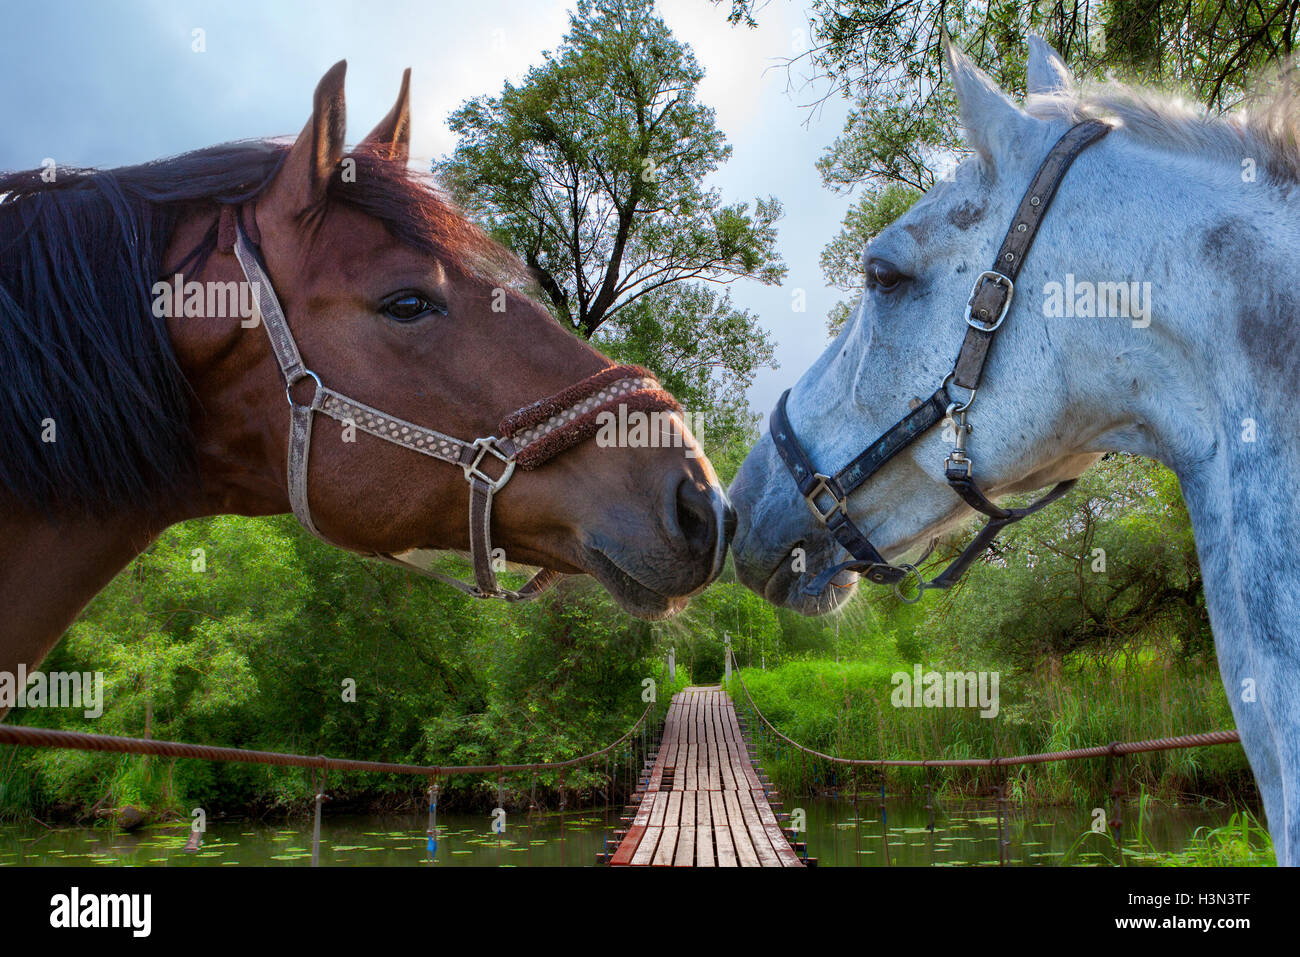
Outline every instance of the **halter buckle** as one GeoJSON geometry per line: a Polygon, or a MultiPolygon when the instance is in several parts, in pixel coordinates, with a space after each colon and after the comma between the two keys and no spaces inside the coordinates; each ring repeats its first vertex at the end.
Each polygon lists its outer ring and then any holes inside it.
{"type": "Polygon", "coordinates": [[[315,389],[312,400],[306,403],[302,407],[307,408],[313,405],[316,397],[323,388],[322,382],[316,373],[304,368],[291,378],[286,381],[285,390],[286,398],[290,406],[295,408],[298,404],[294,400],[292,393],[293,387],[305,379],[309,378],[315,382],[315,389]]]}
{"type": "Polygon", "coordinates": [[[494,493],[500,490],[512,476],[516,465],[515,456],[503,453],[496,445],[499,440],[495,436],[476,438],[471,444],[478,451],[472,462],[462,466],[466,480],[472,483],[475,477],[489,486],[490,491],[494,493]],[[504,470],[498,478],[494,478],[478,467],[489,454],[502,463],[504,470]]]}
{"type": "Polygon", "coordinates": [[[1008,313],[1014,293],[1014,284],[1011,279],[997,271],[984,271],[976,278],[965,311],[965,320],[968,325],[982,332],[991,333],[1000,327],[1008,313]],[[972,313],[975,301],[986,281],[991,281],[997,285],[1005,287],[1006,293],[1000,312],[990,324],[974,317],[972,313]]]}
{"type": "Polygon", "coordinates": [[[920,601],[929,585],[915,564],[903,563],[896,567],[902,568],[906,573],[903,577],[893,584],[893,590],[896,597],[905,604],[914,604],[920,601]],[[910,576],[915,576],[917,583],[917,589],[914,595],[909,597],[903,592],[903,586],[910,576]]]}
{"type": "Polygon", "coordinates": [[[843,512],[846,518],[848,514],[846,502],[844,498],[837,497],[831,490],[829,484],[831,478],[821,473],[814,473],[815,485],[803,498],[814,515],[822,525],[827,525],[830,519],[838,512],[843,512]],[[818,505],[816,499],[823,492],[831,496],[835,504],[824,512],[818,505]]]}

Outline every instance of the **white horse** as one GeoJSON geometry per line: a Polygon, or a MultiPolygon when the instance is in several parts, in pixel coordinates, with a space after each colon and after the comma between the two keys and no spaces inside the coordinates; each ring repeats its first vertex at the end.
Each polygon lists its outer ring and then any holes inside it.
{"type": "MultiPolygon", "coordinates": [[[[1210,118],[1173,100],[1110,84],[1080,95],[1060,57],[1038,38],[1031,38],[1026,108],[1019,108],[957,50],[949,48],[948,59],[972,156],[870,244],[863,257],[868,279],[860,306],[835,341],[793,387],[787,405],[789,421],[812,461],[826,474],[838,470],[946,378],[965,329],[963,313],[976,275],[988,268],[1032,176],[1048,151],[1071,125],[1085,118],[1104,118],[1115,130],[1082,153],[1066,175],[1023,267],[1003,328],[994,343],[972,408],[969,452],[979,484],[991,499],[1075,477],[1107,451],[1126,451],[1159,459],[1177,473],[1192,520],[1223,680],[1263,799],[1280,864],[1300,864],[1300,567],[1291,559],[1300,535],[1300,429],[1290,407],[1300,361],[1300,291],[1293,272],[1300,243],[1300,119],[1295,94],[1282,93],[1265,107],[1228,118],[1210,118]],[[1127,308],[1115,309],[1121,282],[1130,294],[1127,308]]],[[[733,547],[740,580],[770,601],[813,615],[829,611],[849,596],[852,587],[829,588],[818,598],[800,591],[814,575],[846,556],[803,502],[768,433],[746,460],[729,493],[740,516],[733,547]]],[[[848,516],[893,561],[972,514],[943,480],[950,441],[932,427],[847,499],[848,516]]],[[[842,571],[835,584],[851,586],[857,576],[842,571]]]]}

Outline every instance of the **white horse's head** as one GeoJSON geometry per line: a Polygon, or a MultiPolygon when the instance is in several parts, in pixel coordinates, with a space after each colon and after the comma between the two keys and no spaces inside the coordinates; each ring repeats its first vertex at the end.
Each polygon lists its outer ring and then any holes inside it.
{"type": "MultiPolygon", "coordinates": [[[[1063,61],[1045,43],[1033,37],[1028,65],[1028,112],[1015,105],[972,63],[950,46],[947,58],[972,156],[872,241],[863,256],[867,279],[860,305],[831,346],[792,388],[787,407],[790,424],[819,472],[834,474],[946,379],[965,333],[964,311],[976,277],[990,267],[1025,190],[1050,148],[1077,120],[1101,114],[1111,118],[1117,131],[1083,152],[1066,174],[1020,273],[1008,315],[992,347],[970,415],[969,449],[976,481],[990,498],[1035,489],[1079,475],[1104,451],[1128,449],[1173,463],[1212,453],[1212,430],[1178,411],[1205,410],[1212,384],[1186,359],[1205,347],[1207,308],[1231,306],[1232,283],[1222,281],[1223,271],[1236,269],[1255,229],[1243,221],[1243,195],[1224,201],[1221,194],[1243,188],[1239,158],[1249,154],[1246,131],[1187,117],[1156,135],[1156,107],[1136,97],[1116,110],[1078,97],[1063,61]],[[1238,202],[1238,220],[1224,219],[1231,202],[1238,202]]],[[[801,591],[813,576],[848,556],[807,508],[769,435],[762,437],[729,490],[740,517],[733,550],[741,581],[772,602],[813,615],[830,611],[849,596],[858,576],[843,571],[818,598],[801,591]]],[[[900,560],[972,513],[944,479],[944,462],[953,444],[934,426],[849,497],[847,513],[887,559],[900,560]]],[[[969,394],[949,388],[955,402],[969,394]]]]}

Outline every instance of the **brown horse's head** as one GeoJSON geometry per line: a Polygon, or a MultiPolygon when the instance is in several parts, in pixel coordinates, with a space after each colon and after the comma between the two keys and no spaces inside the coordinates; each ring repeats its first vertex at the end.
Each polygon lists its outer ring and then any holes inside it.
{"type": "MultiPolygon", "coordinates": [[[[407,79],[392,112],[351,153],[345,153],[344,63],[339,63],[320,80],[311,118],[265,184],[251,190],[241,214],[250,234],[259,238],[263,260],[306,365],[327,386],[387,413],[465,440],[495,435],[504,416],[606,368],[610,362],[518,290],[519,265],[407,169],[409,118],[407,79]]],[[[585,440],[533,471],[518,473],[497,496],[492,511],[492,542],[510,561],[594,576],[633,614],[651,618],[673,613],[717,574],[725,551],[728,507],[716,476],[688,433],[665,446],[628,448],[585,440]]],[[[283,383],[263,328],[231,321],[172,318],[167,328],[196,400],[194,418],[206,511],[260,514],[287,511],[286,462],[289,423],[283,383]]],[[[412,548],[467,549],[469,488],[460,469],[317,416],[308,472],[310,512],[324,537],[361,552],[399,553],[412,548]]],[[[182,220],[169,243],[167,262],[178,269],[215,229],[211,207],[182,220]]],[[[220,246],[201,263],[201,283],[243,280],[236,258],[220,246]]],[[[307,402],[313,385],[300,382],[307,402]]]]}

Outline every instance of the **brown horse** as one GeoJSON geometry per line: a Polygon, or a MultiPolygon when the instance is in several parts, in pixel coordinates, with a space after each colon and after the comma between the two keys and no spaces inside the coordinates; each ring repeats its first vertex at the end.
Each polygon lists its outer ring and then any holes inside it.
{"type": "MultiPolygon", "coordinates": [[[[360,417],[305,414],[311,447],[303,464],[302,518],[339,546],[371,555],[397,555],[412,549],[470,549],[471,488],[501,478],[505,458],[519,451],[521,471],[499,490],[482,525],[510,561],[568,574],[591,574],[632,614],[653,619],[674,613],[717,575],[725,552],[730,512],[712,469],[676,414],[667,419],[682,434],[652,447],[614,447],[591,441],[591,409],[622,374],[520,291],[522,268],[408,169],[409,113],[406,78],[395,108],[353,152],[346,153],[342,62],[320,80],[311,119],[291,147],[268,141],[231,144],[127,169],[16,172],[0,177],[0,668],[36,667],[87,601],[171,523],[213,514],[268,515],[290,510],[290,407],[318,406],[309,378],[381,413],[360,417]],[[500,436],[503,419],[525,426],[552,413],[565,424],[539,468],[525,472],[522,432],[498,441],[477,467],[455,447],[450,460],[438,461],[387,435],[420,427],[463,440],[473,458],[475,437],[500,436]],[[257,312],[213,310],[212,289],[224,294],[259,275],[268,280],[309,373],[289,374],[273,349],[265,289],[257,312]],[[586,398],[577,428],[567,406],[586,398]]],[[[644,407],[672,407],[652,379],[635,379],[629,389],[644,407]]]]}

